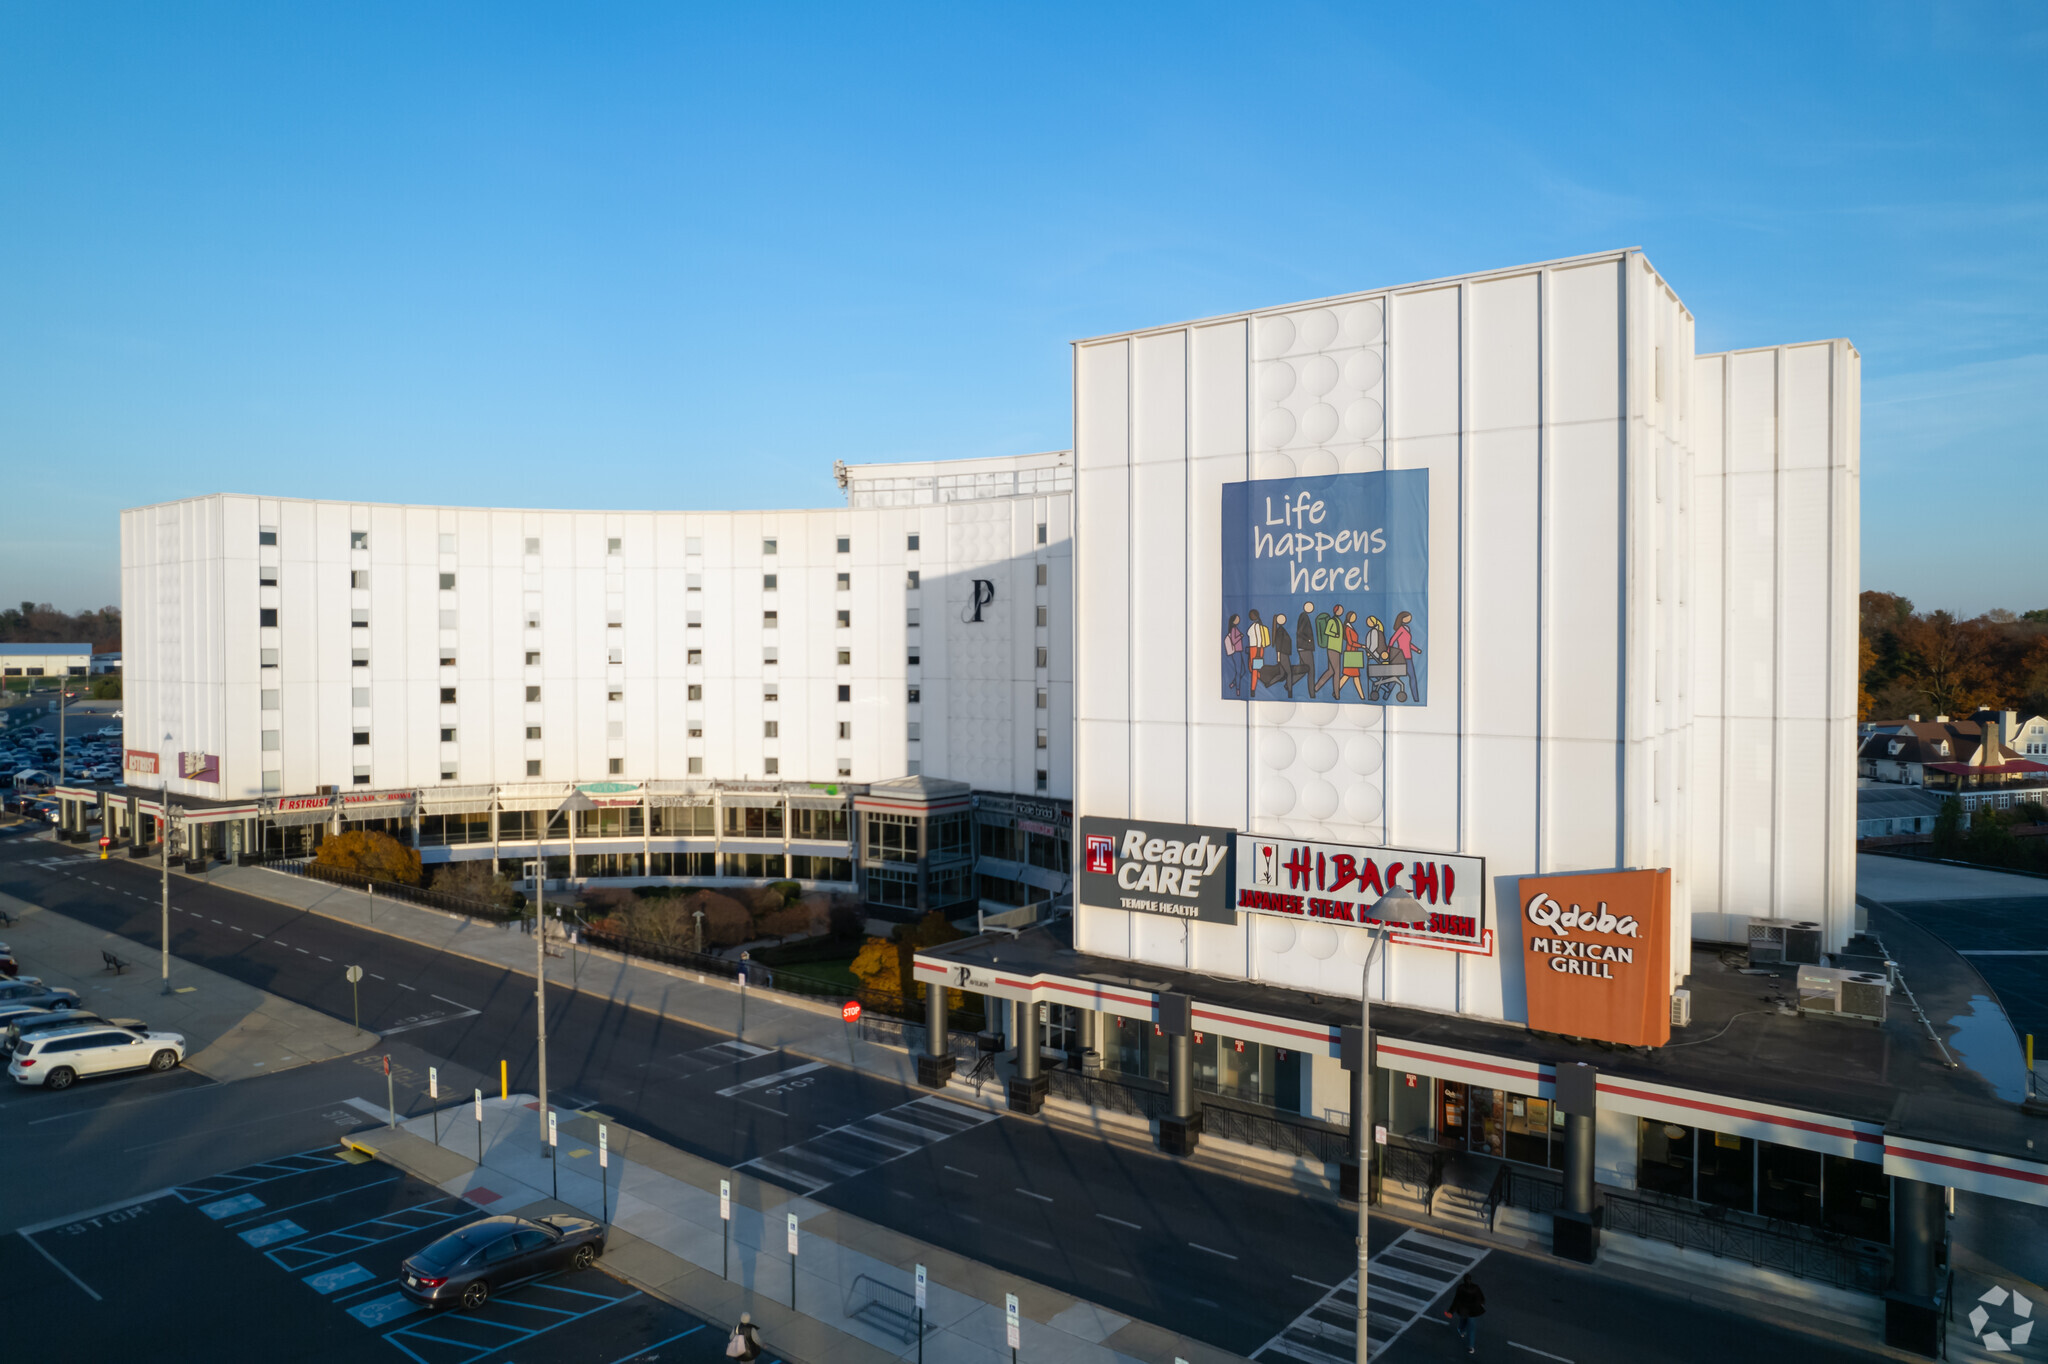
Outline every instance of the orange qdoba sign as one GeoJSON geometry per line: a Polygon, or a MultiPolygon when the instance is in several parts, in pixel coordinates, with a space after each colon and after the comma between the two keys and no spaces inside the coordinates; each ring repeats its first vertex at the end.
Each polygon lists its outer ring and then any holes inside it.
{"type": "Polygon", "coordinates": [[[1529,1027],[1534,1030],[1632,1045],[1663,1046],[1670,1038],[1670,871],[1665,869],[1520,878],[1519,888],[1529,1027]]]}

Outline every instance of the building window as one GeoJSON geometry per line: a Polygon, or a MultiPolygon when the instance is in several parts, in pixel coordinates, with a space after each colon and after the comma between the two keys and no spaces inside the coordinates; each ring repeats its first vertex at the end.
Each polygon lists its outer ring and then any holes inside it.
{"type": "Polygon", "coordinates": [[[439,537],[439,551],[444,554],[454,554],[457,548],[456,535],[449,533],[441,533],[439,537]]]}
{"type": "Polygon", "coordinates": [[[457,733],[456,728],[446,727],[440,728],[440,742],[456,742],[457,733]]]}
{"type": "Polygon", "coordinates": [[[1048,748],[1048,731],[1039,729],[1036,733],[1036,748],[1040,749],[1044,749],[1048,748]]]}
{"type": "Polygon", "coordinates": [[[541,698],[541,687],[537,685],[530,685],[525,688],[525,698],[527,702],[539,702],[541,698]]]}
{"type": "Polygon", "coordinates": [[[279,691],[275,689],[263,689],[260,693],[260,708],[265,711],[274,711],[279,709],[279,691]]]}
{"type": "Polygon", "coordinates": [[[350,549],[368,549],[368,531],[350,531],[350,549]]]}
{"type": "Polygon", "coordinates": [[[528,555],[538,556],[541,551],[541,540],[537,537],[526,537],[524,543],[524,552],[528,555]]]}
{"type": "Polygon", "coordinates": [[[693,756],[688,758],[687,763],[688,774],[694,776],[703,774],[703,757],[693,756]]]}
{"type": "Polygon", "coordinates": [[[1040,669],[1048,668],[1048,651],[1046,647],[1041,646],[1035,649],[1035,666],[1040,669]]]}
{"type": "Polygon", "coordinates": [[[907,666],[914,667],[920,666],[920,655],[916,653],[911,653],[907,655],[907,666]]]}
{"type": "Polygon", "coordinates": [[[358,626],[368,626],[368,612],[367,608],[352,609],[351,616],[352,624],[358,626]]]}
{"type": "Polygon", "coordinates": [[[851,738],[851,724],[847,721],[840,721],[838,725],[837,737],[842,740],[847,740],[851,738]]]}
{"type": "Polygon", "coordinates": [[[704,731],[701,725],[690,725],[687,731],[688,737],[694,739],[702,739],[704,731]]]}
{"type": "Polygon", "coordinates": [[[281,791],[281,772],[273,769],[262,772],[262,791],[271,792],[281,791]]]}
{"type": "Polygon", "coordinates": [[[369,667],[369,651],[365,649],[354,649],[352,653],[352,667],[369,667]]]}
{"type": "Polygon", "coordinates": [[[837,688],[837,700],[841,702],[850,702],[851,698],[851,689],[849,684],[840,684],[837,688]]]}
{"type": "Polygon", "coordinates": [[[686,663],[690,666],[700,666],[703,662],[701,649],[689,649],[686,654],[686,663]]]}
{"type": "Polygon", "coordinates": [[[920,549],[920,534],[912,533],[907,536],[907,550],[914,553],[920,549]]]}
{"type": "Polygon", "coordinates": [[[778,625],[778,613],[774,611],[763,611],[762,624],[764,629],[776,629],[778,625]]]}
{"type": "Polygon", "coordinates": [[[836,612],[836,620],[837,628],[850,628],[850,610],[840,610],[836,612]]]}
{"type": "Polygon", "coordinates": [[[351,570],[350,576],[352,589],[359,590],[367,590],[369,586],[369,570],[351,570]]]}
{"type": "Polygon", "coordinates": [[[1039,627],[1046,627],[1049,623],[1047,606],[1041,605],[1036,608],[1036,625],[1039,627]]]}
{"type": "Polygon", "coordinates": [[[774,647],[768,647],[763,649],[763,661],[764,665],[772,665],[778,663],[778,648],[774,647]]]}
{"type": "Polygon", "coordinates": [[[1048,694],[1047,689],[1036,689],[1036,709],[1045,710],[1048,708],[1048,694]]]}
{"type": "Polygon", "coordinates": [[[773,703],[779,701],[779,682],[764,683],[763,698],[765,703],[773,703]]]}
{"type": "Polygon", "coordinates": [[[451,572],[443,572],[438,575],[440,590],[454,590],[456,586],[456,575],[451,572]]]}
{"type": "Polygon", "coordinates": [[[527,726],[525,729],[525,738],[530,741],[539,741],[542,737],[542,728],[539,726],[527,726]]]}
{"type": "Polygon", "coordinates": [[[440,774],[440,779],[445,782],[453,782],[457,780],[457,771],[453,769],[443,769],[440,774]]]}
{"type": "Polygon", "coordinates": [[[772,591],[777,590],[777,574],[763,574],[762,586],[764,591],[772,591]]]}
{"type": "Polygon", "coordinates": [[[910,704],[919,704],[921,695],[921,688],[907,688],[907,702],[910,704]]]}
{"type": "Polygon", "coordinates": [[[775,757],[765,757],[764,762],[764,775],[779,775],[779,759],[775,757]]]}
{"type": "Polygon", "coordinates": [[[701,684],[689,684],[687,688],[687,699],[691,701],[701,701],[702,697],[703,689],[701,684]]]}
{"type": "Polygon", "coordinates": [[[918,570],[909,570],[906,575],[906,590],[918,590],[920,586],[920,574],[918,570]]]}
{"type": "Polygon", "coordinates": [[[456,657],[453,653],[444,651],[439,656],[439,664],[444,668],[456,666],[456,657]]]}
{"type": "Polygon", "coordinates": [[[277,532],[273,530],[259,530],[259,546],[274,546],[278,544],[277,532]]]}
{"type": "Polygon", "coordinates": [[[456,704],[457,688],[445,687],[440,689],[441,704],[456,704]]]}
{"type": "Polygon", "coordinates": [[[260,649],[260,666],[268,668],[279,666],[279,650],[272,648],[260,649]]]}
{"type": "Polygon", "coordinates": [[[777,540],[773,538],[765,538],[762,543],[762,553],[765,555],[775,555],[777,552],[777,540]]]}
{"type": "Polygon", "coordinates": [[[353,731],[352,742],[354,746],[368,746],[370,742],[370,735],[368,731],[353,731]]]}
{"type": "Polygon", "coordinates": [[[263,751],[277,751],[281,748],[280,739],[280,732],[275,730],[264,730],[261,735],[261,747],[263,751]]]}
{"type": "Polygon", "coordinates": [[[779,738],[779,721],[770,720],[763,723],[763,734],[765,738],[779,738]]]}
{"type": "Polygon", "coordinates": [[[1036,535],[1037,543],[1042,545],[1047,543],[1047,527],[1046,523],[1038,523],[1036,529],[1036,535]]]}
{"type": "Polygon", "coordinates": [[[837,765],[837,775],[842,778],[850,778],[852,775],[852,766],[850,760],[840,760],[837,765]]]}
{"type": "Polygon", "coordinates": [[[352,692],[352,706],[356,708],[368,708],[371,704],[371,689],[367,687],[353,687],[352,692]]]}
{"type": "Polygon", "coordinates": [[[917,628],[920,623],[920,610],[916,608],[906,608],[906,625],[910,628],[917,628]]]}
{"type": "Polygon", "coordinates": [[[1036,566],[1036,585],[1045,587],[1048,583],[1048,565],[1039,562],[1036,566]]]}
{"type": "Polygon", "coordinates": [[[838,666],[851,666],[851,649],[839,649],[837,652],[837,662],[838,666]]]}
{"type": "Polygon", "coordinates": [[[607,539],[607,554],[612,555],[617,555],[622,553],[622,539],[615,537],[607,539]]]}
{"type": "Polygon", "coordinates": [[[524,661],[526,666],[539,666],[541,659],[541,654],[537,651],[526,651],[524,655],[524,661]]]}
{"type": "Polygon", "coordinates": [[[608,690],[606,699],[610,702],[622,702],[623,698],[623,690],[608,690]]]}
{"type": "Polygon", "coordinates": [[[278,625],[278,610],[274,608],[259,608],[259,626],[264,627],[274,627],[278,625]]]}
{"type": "Polygon", "coordinates": [[[361,785],[368,786],[371,782],[371,777],[369,771],[357,771],[353,773],[352,782],[355,785],[361,785]]]}
{"type": "Polygon", "coordinates": [[[837,553],[844,554],[850,553],[850,537],[837,537],[836,548],[837,553]]]}
{"type": "Polygon", "coordinates": [[[841,591],[850,591],[850,573],[838,573],[836,579],[836,590],[841,591]]]}
{"type": "Polygon", "coordinates": [[[921,722],[908,722],[907,727],[907,739],[911,742],[917,742],[921,740],[921,722]]]}
{"type": "Polygon", "coordinates": [[[1035,790],[1039,792],[1044,792],[1048,790],[1049,785],[1047,772],[1043,770],[1036,771],[1035,790]]]}
{"type": "Polygon", "coordinates": [[[610,775],[619,775],[623,773],[623,758],[612,758],[608,760],[608,771],[610,775]]]}
{"type": "Polygon", "coordinates": [[[530,778],[536,778],[542,776],[540,759],[528,759],[526,763],[526,775],[530,778]]]}
{"type": "Polygon", "coordinates": [[[276,587],[279,581],[278,569],[274,567],[259,567],[259,586],[265,586],[276,587]]]}

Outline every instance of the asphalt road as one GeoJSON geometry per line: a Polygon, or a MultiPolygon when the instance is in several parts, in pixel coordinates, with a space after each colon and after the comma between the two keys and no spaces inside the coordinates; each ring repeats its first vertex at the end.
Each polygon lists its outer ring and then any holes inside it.
{"type": "MultiPolygon", "coordinates": [[[[827,1174],[806,1192],[819,1201],[1123,1312],[1250,1355],[1309,1312],[1355,1267],[1354,1220],[1329,1203],[1188,1166],[1184,1161],[1067,1131],[1000,1119],[955,1124],[909,1155],[864,1163],[846,1155],[861,1119],[930,1097],[924,1090],[751,1046],[733,1038],[553,986],[549,1000],[551,1078],[558,1102],[592,1108],[722,1165],[762,1161],[827,1174]],[[804,1159],[830,1142],[831,1165],[804,1159]]],[[[443,1098],[493,1086],[504,1057],[515,1089],[533,1089],[532,988],[528,978],[234,892],[174,878],[173,950],[179,957],[345,1019],[354,1007],[342,967],[362,964],[361,1024],[388,1037],[400,1113],[425,1112],[426,1067],[441,1067],[443,1098]]],[[[381,1104],[384,1080],[377,1057],[365,1056],[233,1086],[167,1087],[149,1097],[157,1146],[137,1152],[119,1114],[79,1119],[87,1151],[109,1161],[206,1148],[203,1131],[177,1132],[184,1121],[220,1129],[221,1150],[288,1150],[347,1097],[381,1104]],[[182,1096],[217,1089],[237,1091],[216,1101],[182,1096]]],[[[1709,1311],[1587,1275],[1546,1299],[1547,1276],[1573,1273],[1528,1257],[1495,1254],[1488,1291],[1529,1306],[1516,1342],[1539,1353],[1576,1330],[1582,1351],[1551,1350],[1556,1359],[1601,1358],[1600,1346],[1662,1339],[1660,1323],[1691,1312],[1707,1331],[1709,1311]],[[1579,1309],[1589,1301],[1605,1304],[1597,1319],[1579,1309]]],[[[0,842],[0,890],[147,943],[156,940],[158,877],[143,864],[76,857],[41,841],[0,842]]],[[[1835,1358],[1804,1338],[1721,1317],[1758,1358],[1835,1358]]],[[[24,1109],[29,1095],[0,1095],[0,1133],[62,1128],[58,1107],[24,1109]]],[[[1424,1313],[1389,1357],[1427,1357],[1441,1345],[1424,1313]]],[[[91,1083],[63,1095],[32,1096],[86,1109],[118,1107],[91,1083]]],[[[1374,1224],[1373,1253],[1384,1253],[1403,1229],[1383,1219],[1374,1224]]],[[[1675,1346],[1651,1359],[1699,1357],[1675,1346]]],[[[63,1168],[84,1168],[66,1151],[63,1168]]]]}
{"type": "Polygon", "coordinates": [[[194,1360],[233,1358],[349,1364],[376,1357],[422,1364],[472,1364],[516,1358],[612,1364],[657,1360],[707,1364],[723,1358],[723,1331],[609,1276],[601,1267],[552,1275],[508,1290],[475,1312],[423,1312],[398,1293],[395,1274],[404,1255],[486,1213],[379,1163],[352,1165],[335,1160],[330,1144],[187,1180],[150,1198],[29,1228],[0,1240],[0,1310],[7,1315],[9,1350],[19,1358],[194,1360]]]}

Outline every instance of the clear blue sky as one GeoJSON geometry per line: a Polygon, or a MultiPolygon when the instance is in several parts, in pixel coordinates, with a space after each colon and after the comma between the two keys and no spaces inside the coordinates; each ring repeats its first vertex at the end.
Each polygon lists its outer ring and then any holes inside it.
{"type": "Polygon", "coordinates": [[[2038,4],[1416,8],[1370,5],[816,7],[457,4],[57,5],[0,0],[0,598],[86,608],[117,599],[117,509],[207,491],[545,506],[737,507],[834,504],[830,463],[1060,449],[1070,443],[1069,339],[1143,325],[1606,248],[1641,244],[1697,315],[1702,350],[1848,335],[1864,354],[1864,583],[1965,611],[2048,605],[2041,508],[2048,409],[2048,11],[2038,4]]]}

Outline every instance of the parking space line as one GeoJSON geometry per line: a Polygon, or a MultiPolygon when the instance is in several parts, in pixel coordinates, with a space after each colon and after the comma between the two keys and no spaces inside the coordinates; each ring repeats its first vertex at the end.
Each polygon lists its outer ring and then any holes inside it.
{"type": "MultiPolygon", "coordinates": [[[[286,1212],[331,1201],[362,1189],[374,1188],[396,1182],[403,1176],[395,1174],[388,1178],[365,1184],[355,1184],[320,1197],[281,1207],[264,1209],[260,1215],[270,1217],[279,1216],[286,1212]]],[[[244,1223],[253,1219],[243,1216],[240,1220],[244,1223]]],[[[232,1230],[236,1224],[232,1219],[228,1224],[232,1230]]]]}
{"type": "Polygon", "coordinates": [[[24,1231],[19,1233],[25,1241],[68,1278],[82,1291],[96,1302],[103,1301],[102,1297],[38,1242],[28,1232],[24,1231]]]}

